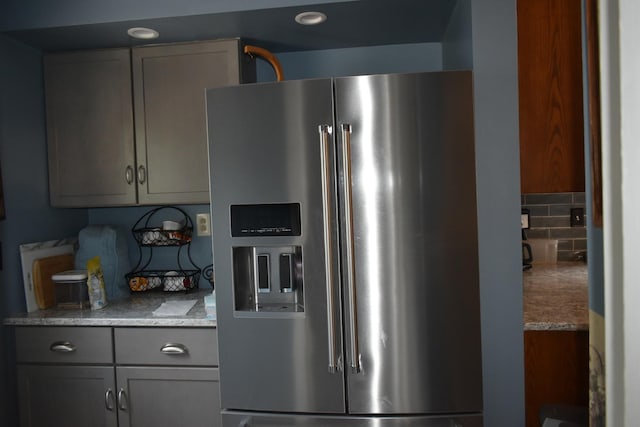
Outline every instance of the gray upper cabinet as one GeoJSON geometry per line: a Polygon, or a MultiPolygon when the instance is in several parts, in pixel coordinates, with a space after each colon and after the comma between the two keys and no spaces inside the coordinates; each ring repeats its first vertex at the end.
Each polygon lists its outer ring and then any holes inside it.
{"type": "Polygon", "coordinates": [[[116,205],[136,204],[136,189],[134,177],[135,158],[133,140],[133,114],[131,98],[130,54],[128,49],[110,49],[97,51],[51,54],[44,56],[44,67],[48,144],[50,200],[52,205],[62,207],[116,205]]]}
{"type": "Polygon", "coordinates": [[[144,46],[131,49],[115,49],[49,54],[45,56],[45,85],[50,173],[50,200],[54,207],[122,206],[140,204],[203,204],[209,202],[205,94],[206,88],[243,83],[243,73],[254,79],[255,67],[242,53],[240,39],[230,39],[179,44],[144,46]]]}
{"type": "Polygon", "coordinates": [[[138,161],[138,201],[142,204],[178,203],[176,204],[209,203],[209,191],[205,98],[205,89],[241,83],[240,63],[241,59],[240,45],[238,39],[173,45],[164,45],[133,48],[132,55],[136,141],[136,153],[138,161]]]}

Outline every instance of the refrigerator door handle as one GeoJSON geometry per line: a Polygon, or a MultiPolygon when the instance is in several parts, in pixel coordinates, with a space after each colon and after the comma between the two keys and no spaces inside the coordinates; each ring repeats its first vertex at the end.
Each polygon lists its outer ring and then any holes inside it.
{"type": "Polygon", "coordinates": [[[331,188],[330,144],[329,137],[332,131],[332,127],[328,125],[319,125],[322,184],[322,195],[323,215],[325,268],[326,284],[328,336],[328,369],[329,373],[336,373],[341,369],[336,351],[336,325],[334,301],[335,301],[334,292],[333,275],[333,248],[331,236],[332,216],[330,188],[331,188]]]}
{"type": "Polygon", "coordinates": [[[358,373],[362,370],[358,339],[357,316],[355,265],[354,242],[355,240],[353,222],[353,206],[351,189],[352,185],[351,158],[351,142],[352,126],[349,124],[341,124],[342,140],[342,157],[344,177],[343,186],[345,217],[345,236],[347,263],[347,273],[346,278],[348,286],[349,304],[350,340],[351,361],[350,364],[352,373],[358,373]]]}

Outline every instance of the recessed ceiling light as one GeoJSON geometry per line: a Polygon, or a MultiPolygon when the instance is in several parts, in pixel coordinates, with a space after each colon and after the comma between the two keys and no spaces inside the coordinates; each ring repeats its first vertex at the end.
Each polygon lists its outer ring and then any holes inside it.
{"type": "Polygon", "coordinates": [[[156,39],[159,35],[158,31],[149,28],[139,27],[136,27],[127,29],[127,33],[130,37],[138,39],[156,39]]]}
{"type": "Polygon", "coordinates": [[[309,11],[307,12],[302,12],[295,16],[295,21],[302,25],[316,25],[325,22],[328,16],[321,12],[309,11]]]}

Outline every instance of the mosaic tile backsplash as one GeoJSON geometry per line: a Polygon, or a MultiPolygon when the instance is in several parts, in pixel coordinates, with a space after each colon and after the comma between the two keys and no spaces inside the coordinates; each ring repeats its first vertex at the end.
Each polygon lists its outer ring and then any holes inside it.
{"type": "MultiPolygon", "coordinates": [[[[586,226],[570,227],[570,208],[583,208],[585,213],[585,195],[583,191],[573,193],[554,193],[522,194],[521,203],[523,209],[528,209],[530,216],[530,227],[526,232],[528,239],[558,239],[558,261],[576,261],[585,256],[587,248],[586,226]]],[[[587,220],[585,215],[585,225],[587,220]]]]}

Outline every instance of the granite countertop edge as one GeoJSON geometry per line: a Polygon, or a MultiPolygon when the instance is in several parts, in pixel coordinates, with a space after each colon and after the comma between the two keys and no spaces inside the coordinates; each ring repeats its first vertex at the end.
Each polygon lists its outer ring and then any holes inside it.
{"type": "Polygon", "coordinates": [[[126,327],[205,327],[214,328],[218,326],[216,320],[204,318],[200,319],[168,318],[159,317],[151,319],[141,318],[106,318],[102,319],[82,318],[62,318],[14,317],[9,317],[4,320],[4,325],[9,326],[93,326],[126,327]]]}
{"type": "Polygon", "coordinates": [[[524,324],[524,330],[527,331],[589,331],[589,323],[551,322],[528,322],[524,324]]]}
{"type": "Polygon", "coordinates": [[[125,327],[203,327],[214,328],[218,326],[216,320],[207,316],[204,305],[204,296],[211,293],[211,289],[199,289],[188,293],[145,292],[137,294],[133,294],[127,298],[111,301],[103,308],[99,310],[83,309],[48,309],[27,313],[23,312],[10,315],[3,319],[3,324],[7,326],[102,326],[125,327]],[[163,303],[170,301],[184,301],[187,300],[196,300],[195,305],[183,316],[157,316],[152,313],[163,303]]]}

